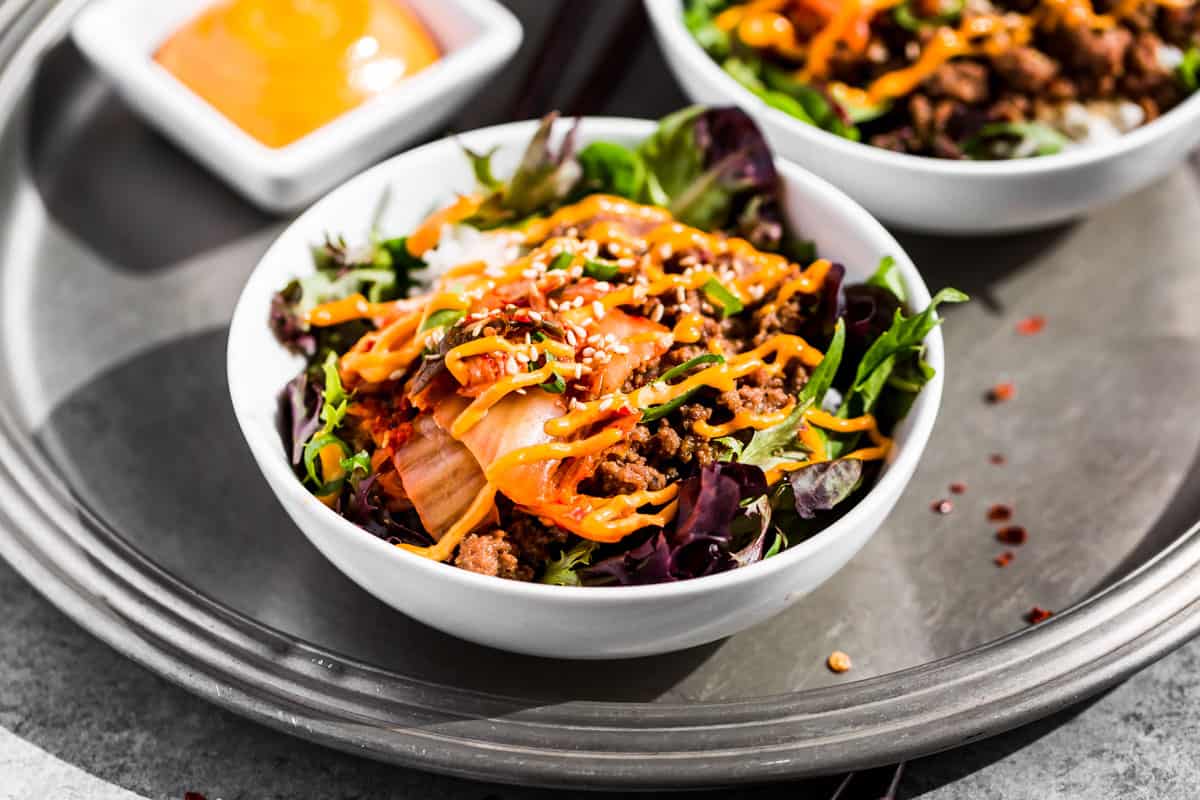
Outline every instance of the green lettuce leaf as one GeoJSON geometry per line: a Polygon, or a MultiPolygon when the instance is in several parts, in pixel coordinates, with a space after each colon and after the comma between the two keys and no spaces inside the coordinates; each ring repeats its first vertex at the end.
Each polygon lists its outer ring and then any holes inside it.
{"type": "Polygon", "coordinates": [[[562,553],[556,558],[548,561],[540,581],[544,584],[566,586],[580,586],[580,581],[576,569],[590,564],[599,544],[592,541],[582,540],[562,553]]]}
{"type": "Polygon", "coordinates": [[[796,406],[786,419],[772,427],[757,431],[738,455],[738,461],[767,468],[784,454],[797,452],[797,437],[804,420],[804,415],[810,408],[820,405],[833,382],[842,360],[845,342],[845,326],[843,320],[838,320],[833,337],[823,359],[812,372],[797,398],[796,406]]]}

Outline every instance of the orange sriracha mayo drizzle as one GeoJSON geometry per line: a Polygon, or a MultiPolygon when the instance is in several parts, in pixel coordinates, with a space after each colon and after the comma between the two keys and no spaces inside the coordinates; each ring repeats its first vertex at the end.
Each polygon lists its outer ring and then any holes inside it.
{"type": "Polygon", "coordinates": [[[398,0],[225,0],[214,3],[170,36],[154,55],[155,61],[240,128],[268,147],[279,148],[294,142],[372,98],[391,90],[441,57],[439,46],[419,18],[398,0]]]}
{"type": "MultiPolygon", "coordinates": [[[[745,271],[736,279],[727,273],[721,285],[747,303],[778,287],[783,301],[797,292],[814,292],[820,289],[832,264],[821,259],[803,270],[781,256],[761,252],[743,240],[713,235],[674,222],[668,211],[614,197],[595,195],[526,226],[520,235],[532,250],[502,269],[487,269],[477,262],[449,269],[426,296],[412,299],[410,310],[363,337],[341,360],[342,377],[357,376],[370,383],[396,379],[423,352],[435,332],[419,330],[433,311],[448,308],[470,311],[485,294],[507,283],[530,279],[530,269],[540,264],[543,278],[558,274],[543,267],[560,252],[578,253],[579,243],[571,238],[549,238],[559,230],[568,230],[588,221],[587,237],[600,245],[616,242],[618,252],[640,253],[641,283],[611,285],[594,303],[560,310],[561,319],[573,324],[601,311],[643,303],[647,298],[679,289],[698,289],[722,276],[702,266],[667,275],[661,265],[676,253],[701,250],[713,255],[731,255],[740,260],[745,271]],[[627,227],[633,223],[646,231],[635,234],[627,227]]],[[[624,441],[631,413],[672,401],[704,386],[724,391],[735,390],[738,380],[759,371],[777,376],[796,360],[811,370],[824,356],[799,336],[779,333],[753,349],[697,371],[674,384],[650,383],[628,393],[615,392],[587,402],[574,401],[570,411],[545,423],[544,432],[556,441],[515,449],[486,467],[488,484],[459,523],[431,548],[405,548],[439,561],[448,558],[464,535],[488,517],[510,471],[528,464],[595,456],[624,441]]],[[[463,386],[471,375],[465,361],[477,357],[516,359],[524,366],[514,374],[510,369],[471,401],[450,425],[450,436],[460,440],[499,402],[513,392],[523,392],[560,376],[567,380],[580,376],[574,345],[554,339],[522,343],[489,334],[451,349],[445,355],[447,371],[463,386]],[[555,357],[536,369],[527,368],[547,354],[555,357]]],[[[664,489],[605,498],[580,495],[571,490],[523,509],[593,541],[613,542],[650,525],[664,525],[674,518],[676,485],[664,489]]],[[[887,446],[870,417],[845,420],[810,409],[799,434],[810,458],[778,469],[775,480],[786,470],[825,459],[822,439],[814,425],[840,431],[869,431],[879,452],[857,451],[852,457],[883,458],[887,446]]],[[[725,423],[697,423],[694,432],[711,439],[747,429],[759,430],[781,422],[794,409],[794,403],[781,411],[762,414],[741,412],[725,423]]],[[[389,304],[370,304],[359,298],[319,307],[308,315],[312,325],[355,318],[385,316],[389,304]]],[[[703,316],[686,313],[673,331],[637,334],[671,342],[697,341],[703,336],[703,316]]],[[[486,315],[468,316],[463,324],[486,324],[486,315]]]]}
{"type": "MultiPolygon", "coordinates": [[[[944,26],[938,29],[912,65],[881,75],[865,89],[834,82],[829,84],[832,95],[848,103],[863,106],[879,104],[911,93],[949,60],[961,56],[992,55],[1029,43],[1034,29],[1054,30],[1065,27],[1087,27],[1098,30],[1110,29],[1140,10],[1143,0],[1121,0],[1106,14],[1097,13],[1091,0],[1041,0],[1030,13],[980,14],[966,16],[958,28],[944,26]]],[[[715,24],[724,31],[736,32],[740,40],[750,48],[772,50],[805,64],[796,76],[803,81],[828,79],[834,54],[842,44],[857,54],[863,52],[869,42],[871,21],[876,13],[898,6],[901,0],[842,0],[830,3],[819,0],[756,0],[729,8],[716,17],[715,24]],[[824,26],[805,42],[800,40],[790,19],[783,13],[792,5],[800,5],[824,18],[824,26]]],[[[1155,0],[1158,6],[1177,9],[1193,7],[1197,0],[1155,0]]]]}
{"type": "Polygon", "coordinates": [[[436,561],[443,562],[449,559],[465,536],[491,516],[495,506],[496,487],[488,483],[481,490],[463,515],[434,545],[425,547],[401,543],[395,546],[415,554],[436,561]]]}

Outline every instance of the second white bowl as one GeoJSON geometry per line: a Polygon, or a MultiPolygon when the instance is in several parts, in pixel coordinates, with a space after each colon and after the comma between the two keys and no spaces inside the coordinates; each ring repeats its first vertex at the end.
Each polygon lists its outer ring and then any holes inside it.
{"type": "MultiPolygon", "coordinates": [[[[373,212],[385,190],[392,197],[380,229],[397,233],[410,230],[436,205],[474,188],[474,178],[460,145],[482,152],[496,148],[497,174],[510,174],[537,125],[528,121],[475,131],[454,140],[443,140],[393,158],[347,183],[311,208],[281,235],[252,274],[237,305],[228,340],[228,376],[236,416],[256,461],[283,506],[311,542],[347,576],[387,604],[431,626],[478,643],[529,654],[571,658],[633,657],[677,650],[731,635],[785,609],[833,575],[871,538],[904,490],[924,449],[934,423],[942,391],[943,343],[937,329],[927,338],[927,359],[939,375],[926,386],[897,435],[892,453],[879,480],[856,507],[824,531],[770,559],[740,569],[677,583],[635,587],[563,587],[517,582],[472,573],[408,553],[371,536],[319,502],[294,476],[276,427],[276,399],[282,387],[302,368],[301,360],[287,353],[274,339],[266,321],[272,294],[294,277],[313,271],[310,247],[328,232],[344,233],[348,240],[366,240],[373,212]]],[[[862,208],[826,182],[793,165],[779,161],[788,225],[816,241],[820,252],[847,265],[848,279],[866,279],[883,255],[895,256],[914,307],[925,308],[931,297],[916,269],[895,240],[862,208]]],[[[580,128],[579,145],[600,139],[633,145],[655,130],[649,121],[586,118],[580,128]]]]}
{"type": "Polygon", "coordinates": [[[657,40],[677,80],[694,101],[717,105],[737,105],[756,118],[778,156],[790,159],[834,183],[888,223],[913,230],[954,235],[1021,231],[1068,221],[1150,184],[1180,164],[1200,141],[1200,93],[1157,120],[1115,140],[1051,156],[998,162],[962,162],[901,154],[844,139],[771,108],[732,78],[698,45],[683,23],[681,0],[644,0],[657,40]]]}

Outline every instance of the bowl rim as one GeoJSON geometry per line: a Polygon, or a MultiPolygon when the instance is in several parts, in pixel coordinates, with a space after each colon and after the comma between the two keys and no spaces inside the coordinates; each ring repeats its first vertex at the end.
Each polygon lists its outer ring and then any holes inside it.
{"type": "Polygon", "coordinates": [[[1196,92],[1160,117],[1114,139],[1056,154],[1031,158],[988,161],[963,161],[900,153],[843,138],[804,122],[768,105],[726,73],[698,43],[683,23],[681,0],[642,0],[664,51],[670,51],[687,60],[689,69],[699,72],[722,89],[728,100],[809,143],[831,148],[844,156],[864,159],[879,167],[904,169],[926,176],[948,177],[957,176],[1015,178],[1064,172],[1114,160],[1191,124],[1200,124],[1200,92],[1196,92]]]}
{"type": "MultiPolygon", "coordinates": [[[[270,336],[265,307],[258,307],[254,296],[270,265],[278,260],[298,231],[324,215],[329,206],[381,176],[402,171],[405,163],[458,156],[461,141],[492,145],[526,141],[538,124],[535,119],[481,128],[453,137],[443,138],[388,159],[335,188],[291,223],[276,239],[252,271],[234,309],[227,348],[227,374],[235,415],[244,437],[261,471],[282,504],[302,507],[322,529],[383,558],[395,559],[398,567],[425,571],[430,579],[437,576],[524,599],[550,599],[571,604],[602,603],[616,605],[670,597],[678,599],[739,586],[787,570],[828,547],[881,505],[888,506],[903,492],[928,443],[940,404],[945,370],[943,341],[940,325],[926,338],[926,359],[936,371],[936,377],[924,387],[905,422],[910,426],[903,445],[896,448],[883,473],[854,508],[828,527],[770,559],[720,573],[675,582],[635,586],[574,587],[515,581],[471,572],[410,553],[369,534],[324,505],[298,481],[286,461],[276,430],[265,431],[253,420],[251,391],[242,385],[237,346],[249,336],[270,336]]],[[[903,273],[914,311],[926,308],[932,298],[918,270],[895,238],[859,204],[828,182],[798,166],[777,158],[776,163],[784,181],[807,183],[829,199],[841,214],[851,219],[866,234],[883,242],[903,273]]],[[[627,118],[583,117],[580,132],[584,139],[645,137],[654,129],[653,121],[627,118]]]]}
{"type": "MultiPolygon", "coordinates": [[[[83,6],[71,24],[71,37],[86,58],[123,91],[141,92],[146,101],[138,104],[143,114],[162,126],[176,126],[182,121],[196,130],[189,134],[177,134],[192,139],[206,138],[205,149],[218,150],[237,160],[238,170],[248,169],[269,179],[284,179],[315,169],[358,145],[372,135],[436,102],[446,89],[491,71],[509,59],[519,46],[524,32],[515,15],[496,0],[449,0],[455,9],[476,24],[477,32],[466,42],[444,50],[438,60],[384,92],[370,98],[282,147],[270,147],[252,136],[156,61],[150,49],[114,46],[107,36],[113,25],[110,19],[136,0],[95,0],[83,6]]],[[[196,0],[159,0],[174,3],[190,3],[196,0]]]]}

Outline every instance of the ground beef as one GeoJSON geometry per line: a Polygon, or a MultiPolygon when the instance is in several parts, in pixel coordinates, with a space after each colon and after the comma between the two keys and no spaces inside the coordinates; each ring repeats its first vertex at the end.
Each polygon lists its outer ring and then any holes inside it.
{"type": "Polygon", "coordinates": [[[757,414],[770,413],[785,408],[794,396],[785,389],[785,382],[782,377],[771,375],[764,369],[752,375],[736,389],[721,393],[718,398],[718,404],[729,411],[731,416],[745,411],[757,414]]]}
{"type": "MultiPolygon", "coordinates": [[[[1155,33],[1142,33],[1137,36],[1128,52],[1126,73],[1121,82],[1121,90],[1128,95],[1154,101],[1155,106],[1170,106],[1182,99],[1182,93],[1173,72],[1162,65],[1160,58],[1160,52],[1165,43],[1155,33]]],[[[1158,113],[1146,115],[1152,119],[1158,113]]]]}
{"type": "Polygon", "coordinates": [[[1062,58],[1068,63],[1098,79],[1114,79],[1123,74],[1126,54],[1133,41],[1133,33],[1123,28],[1095,31],[1085,26],[1074,26],[1063,29],[1058,36],[1058,49],[1062,58]]]}
{"type": "MultiPolygon", "coordinates": [[[[983,126],[996,122],[1015,123],[1058,118],[1064,103],[1124,99],[1142,106],[1147,121],[1178,105],[1187,96],[1173,70],[1162,65],[1162,47],[1168,44],[1183,50],[1200,44],[1200,6],[1174,8],[1147,0],[1113,27],[1105,30],[1082,25],[1036,26],[1026,44],[965,58],[956,58],[940,66],[913,94],[897,99],[889,111],[859,124],[863,140],[875,146],[903,153],[958,159],[967,157],[983,126]]],[[[885,73],[912,66],[936,33],[932,25],[913,32],[896,25],[891,15],[883,14],[871,23],[871,37],[865,49],[841,48],[830,79],[865,87],[885,73]]],[[[967,17],[1009,12],[1036,13],[1040,5],[1036,0],[968,0],[963,11],[967,17]]],[[[1116,0],[1093,0],[1098,14],[1113,9],[1116,0]]]]}
{"type": "Polygon", "coordinates": [[[459,546],[455,566],[474,572],[522,581],[533,580],[541,566],[559,550],[569,537],[568,532],[557,527],[544,525],[536,518],[515,509],[508,503],[501,502],[501,517],[506,527],[467,536],[459,546]]]}
{"type": "Polygon", "coordinates": [[[1165,7],[1161,9],[1161,32],[1166,41],[1173,45],[1182,49],[1186,49],[1192,46],[1200,46],[1200,5],[1180,8],[1165,7]]]}
{"type": "Polygon", "coordinates": [[[483,534],[470,534],[461,543],[454,563],[458,567],[469,571],[511,579],[529,581],[533,576],[533,569],[520,564],[511,543],[504,531],[496,530],[483,534]]]}
{"type": "Polygon", "coordinates": [[[985,101],[989,94],[988,69],[984,64],[971,61],[951,61],[941,66],[925,83],[925,88],[931,96],[947,98],[961,103],[974,104],[985,101]]]}
{"type": "Polygon", "coordinates": [[[1015,89],[1023,92],[1036,93],[1041,91],[1060,73],[1060,65],[1054,59],[1031,47],[1020,47],[1004,51],[992,57],[992,64],[999,76],[1015,89]]]}

